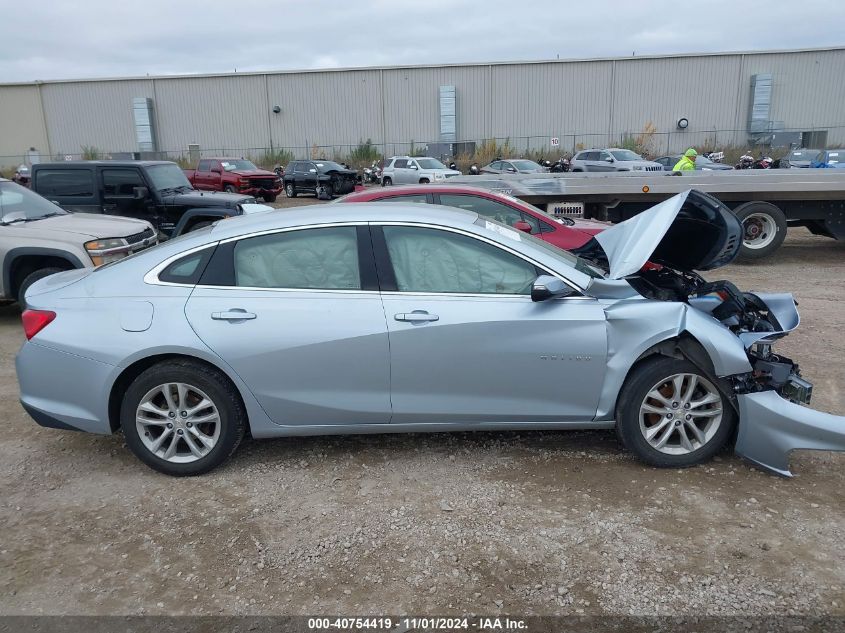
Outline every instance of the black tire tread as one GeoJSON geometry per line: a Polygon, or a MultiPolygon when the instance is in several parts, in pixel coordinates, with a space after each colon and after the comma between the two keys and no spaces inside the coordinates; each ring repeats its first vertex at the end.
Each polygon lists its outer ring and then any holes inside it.
{"type": "Polygon", "coordinates": [[[54,267],[47,267],[38,269],[30,273],[22,280],[17,294],[17,298],[20,305],[25,308],[25,301],[24,299],[26,290],[37,281],[56,273],[62,272],[69,269],[54,267]]]}

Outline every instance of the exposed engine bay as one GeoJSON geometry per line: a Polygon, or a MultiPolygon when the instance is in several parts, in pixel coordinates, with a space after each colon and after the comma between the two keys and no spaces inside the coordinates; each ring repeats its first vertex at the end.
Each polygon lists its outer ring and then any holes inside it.
{"type": "Polygon", "coordinates": [[[734,377],[736,393],[750,393],[766,390],[774,390],[789,401],[808,405],[812,391],[812,384],[801,378],[799,366],[788,358],[772,352],[772,343],[797,326],[797,313],[794,300],[784,301],[784,295],[776,295],[779,304],[776,311],[767,301],[769,296],[740,291],[733,283],[726,281],[708,282],[694,272],[679,272],[666,267],[646,269],[626,280],[641,295],[655,300],[684,302],[695,308],[708,312],[726,326],[744,342],[753,371],[749,374],[734,377]],[[787,309],[790,302],[793,310],[787,309]]]}

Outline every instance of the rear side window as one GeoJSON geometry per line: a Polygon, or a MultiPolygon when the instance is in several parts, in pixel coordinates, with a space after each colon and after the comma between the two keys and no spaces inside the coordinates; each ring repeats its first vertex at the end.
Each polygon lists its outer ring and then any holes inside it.
{"type": "Polygon", "coordinates": [[[406,159],[396,159],[393,164],[393,168],[406,168],[408,164],[408,160],[406,159]]]}
{"type": "Polygon", "coordinates": [[[54,196],[61,197],[92,197],[94,193],[93,171],[89,170],[75,169],[59,169],[55,170],[43,170],[36,172],[36,191],[46,197],[54,196]]]}
{"type": "Polygon", "coordinates": [[[270,234],[241,240],[234,246],[234,263],[235,285],[245,287],[291,289],[330,289],[361,290],[358,250],[357,233],[355,226],[345,226],[292,231],[270,234]]]}
{"type": "Polygon", "coordinates": [[[175,261],[166,267],[159,275],[159,280],[163,282],[195,285],[197,284],[215,248],[211,247],[185,256],[175,261]]]}

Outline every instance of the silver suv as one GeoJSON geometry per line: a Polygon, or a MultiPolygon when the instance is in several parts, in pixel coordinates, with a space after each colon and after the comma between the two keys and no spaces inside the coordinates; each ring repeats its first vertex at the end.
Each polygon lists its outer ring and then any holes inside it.
{"type": "Polygon", "coordinates": [[[608,148],[585,150],[577,153],[571,161],[571,171],[576,172],[643,171],[663,171],[663,166],[658,163],[644,159],[633,151],[619,148],[608,148]]]}
{"type": "Polygon", "coordinates": [[[381,186],[388,186],[396,184],[420,184],[440,182],[450,177],[462,175],[460,171],[450,169],[438,160],[426,157],[418,157],[401,156],[388,159],[382,175],[381,186]]]}
{"type": "Polygon", "coordinates": [[[99,214],[70,213],[30,190],[8,180],[0,178],[0,260],[2,264],[2,276],[0,280],[0,300],[23,300],[27,289],[38,280],[55,273],[76,268],[89,268],[114,261],[157,243],[157,236],[152,226],[144,220],[99,214]]]}

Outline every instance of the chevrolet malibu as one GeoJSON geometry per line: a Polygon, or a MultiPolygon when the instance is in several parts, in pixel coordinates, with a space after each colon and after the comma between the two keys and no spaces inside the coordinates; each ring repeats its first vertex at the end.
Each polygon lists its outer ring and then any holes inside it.
{"type": "Polygon", "coordinates": [[[197,475],[218,466],[234,452],[248,429],[255,438],[327,434],[520,429],[615,429],[624,445],[646,463],[660,467],[688,467],[708,459],[730,442],[741,456],[773,472],[789,475],[789,452],[794,449],[845,450],[843,419],[805,407],[812,389],[793,361],[773,351],[777,341],[799,324],[792,295],[743,293],[727,281],[707,282],[696,273],[731,262],[741,245],[741,225],[725,206],[709,196],[691,190],[595,236],[576,256],[473,212],[422,205],[356,204],[238,217],[186,235],[113,264],[53,275],[30,286],[22,319],[27,340],[16,358],[23,408],[42,426],[107,434],[122,430],[130,451],[152,468],[171,475],[197,475]]]}

